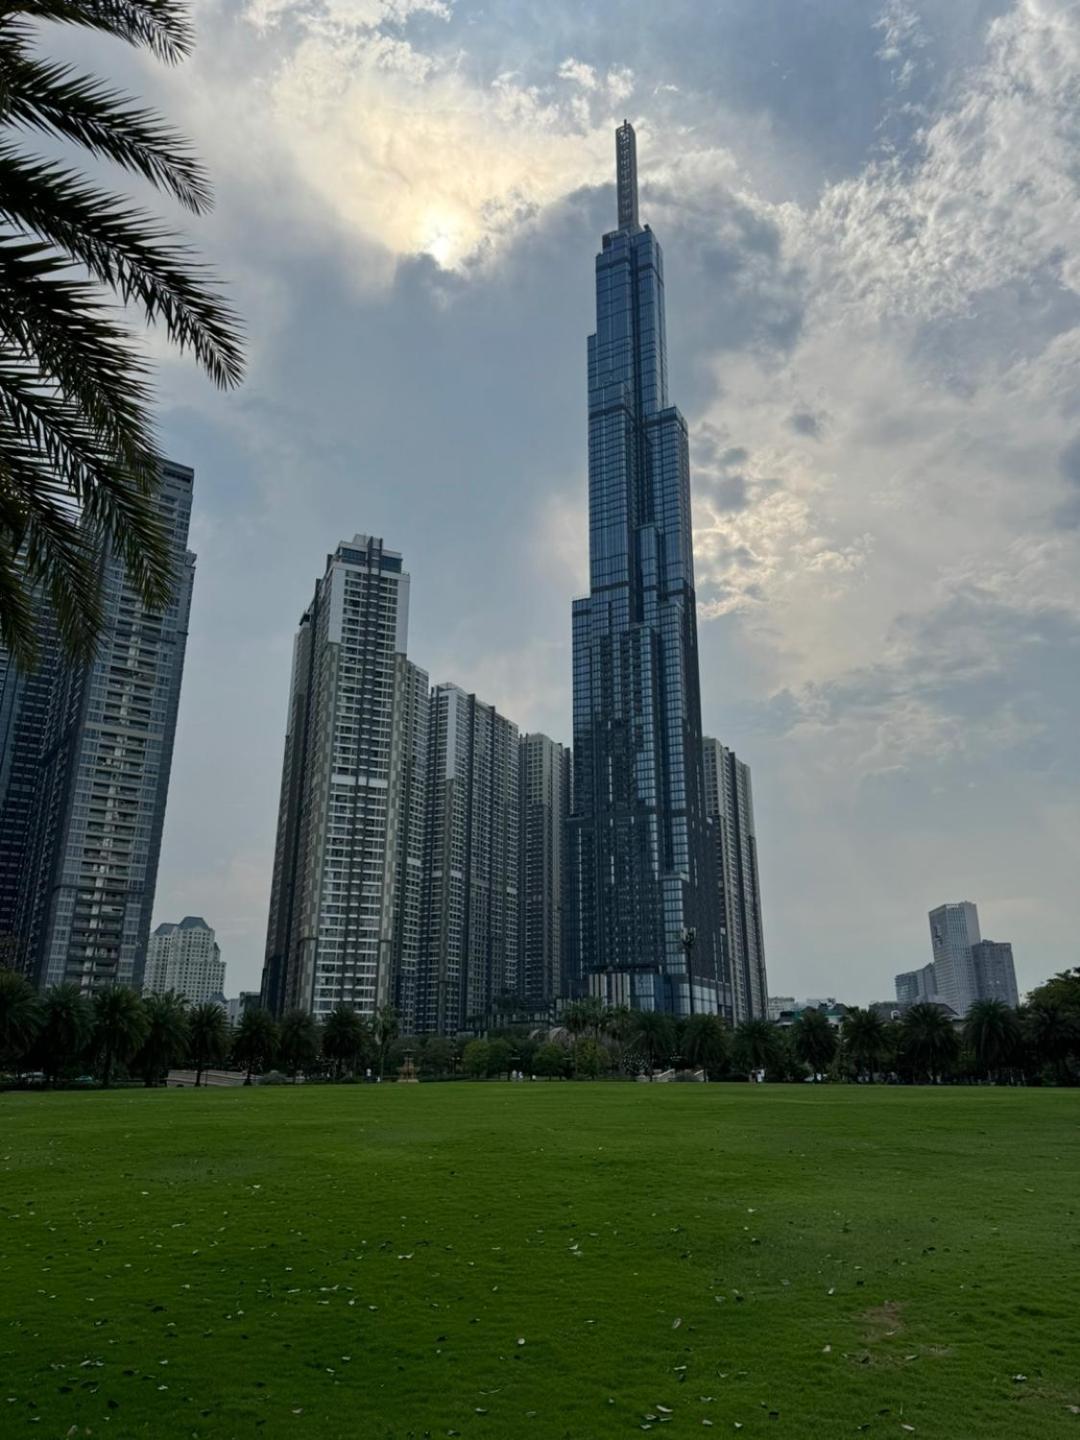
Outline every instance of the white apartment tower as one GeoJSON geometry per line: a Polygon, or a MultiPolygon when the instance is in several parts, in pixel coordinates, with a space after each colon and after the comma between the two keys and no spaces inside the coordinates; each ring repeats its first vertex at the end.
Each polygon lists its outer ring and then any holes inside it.
{"type": "Polygon", "coordinates": [[[302,619],[295,643],[262,996],[264,1004],[277,1014],[296,1006],[322,1018],[340,1001],[367,1015],[386,1003],[409,1004],[415,986],[421,918],[422,768],[427,719],[427,676],[406,659],[409,583],[399,553],[385,549],[381,539],[360,535],[338,545],[302,619]]]}
{"type": "Polygon", "coordinates": [[[187,916],[177,923],[161,923],[149,937],[142,993],[163,994],[173,992],[184,996],[194,1005],[209,1001],[224,994],[225,966],[214,932],[202,917],[187,916]]]}
{"type": "Polygon", "coordinates": [[[978,997],[978,990],[973,949],[982,940],[977,909],[975,903],[964,901],[943,904],[928,913],[932,942],[934,971],[938,995],[949,1004],[958,1016],[963,1016],[978,997]]]}

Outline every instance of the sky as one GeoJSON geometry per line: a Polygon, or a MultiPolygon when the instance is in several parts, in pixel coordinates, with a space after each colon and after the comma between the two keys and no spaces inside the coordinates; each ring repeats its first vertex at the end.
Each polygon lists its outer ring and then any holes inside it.
{"type": "Polygon", "coordinates": [[[752,765],[770,992],[868,1001],[891,996],[893,974],[930,960],[927,909],[946,900],[976,900],[985,936],[1013,941],[1021,990],[1080,959],[1080,552],[1080,2],[1050,0],[612,0],[196,0],[197,52],[174,70],[102,40],[91,63],[155,104],[191,136],[216,182],[215,214],[179,223],[223,277],[247,325],[249,369],[243,389],[224,396],[156,337],[161,444],[197,472],[191,544],[199,561],[154,922],[200,913],[218,930],[231,992],[257,987],[264,941],[293,633],[330,549],[356,532],[382,535],[412,573],[409,653],[437,681],[454,679],[527,728],[570,740],[570,600],[587,585],[585,340],[593,321],[593,256],[614,220],[613,128],[626,116],[637,126],[642,215],[665,247],[671,393],[690,423],[704,725],[752,765]]]}

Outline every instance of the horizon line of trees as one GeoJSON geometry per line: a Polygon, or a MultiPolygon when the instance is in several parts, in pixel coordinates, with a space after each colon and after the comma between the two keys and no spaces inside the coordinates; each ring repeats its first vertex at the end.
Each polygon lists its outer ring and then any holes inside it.
{"type": "Polygon", "coordinates": [[[898,1022],[887,1021],[874,1009],[851,1008],[838,1028],[819,1010],[806,1011],[788,1028],[757,1018],[731,1028],[717,1015],[694,1015],[682,1021],[661,1013],[606,1006],[592,997],[569,1003],[548,1035],[515,1023],[509,1006],[484,1038],[403,1037],[394,1008],[384,1005],[369,1019],[340,1003],[321,1025],[309,1013],[294,1009],[277,1021],[264,1009],[248,1009],[234,1028],[216,1002],[191,1005],[177,993],[140,995],[127,987],[113,987],[86,998],[74,984],[60,985],[40,996],[20,974],[0,968],[0,1072],[41,1075],[48,1085],[89,1076],[107,1088],[119,1077],[159,1086],[173,1068],[191,1068],[199,1086],[207,1069],[224,1064],[244,1072],[246,1082],[277,1067],[295,1079],[299,1074],[338,1081],[364,1074],[397,1074],[409,1053],[424,1078],[493,1078],[518,1072],[549,1078],[652,1077],[657,1070],[701,1071],[710,1079],[743,1078],[756,1072],[773,1081],[889,1079],[908,1083],[983,1080],[999,1083],[1080,1084],[1080,974],[1080,968],[1057,975],[1035,990],[1017,1010],[995,999],[975,1003],[960,1029],[934,1004],[913,1005],[898,1022]]]}

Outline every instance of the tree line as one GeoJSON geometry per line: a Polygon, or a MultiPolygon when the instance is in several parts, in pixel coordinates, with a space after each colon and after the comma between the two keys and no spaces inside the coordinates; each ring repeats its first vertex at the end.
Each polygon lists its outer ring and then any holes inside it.
{"type": "Polygon", "coordinates": [[[247,1009],[236,1026],[230,1026],[224,1009],[213,1001],[194,1005],[176,993],[140,995],[129,987],[115,986],[86,997],[75,984],[58,985],[39,995],[22,976],[0,968],[0,1071],[14,1075],[39,1074],[47,1085],[89,1078],[107,1087],[119,1079],[138,1079],[148,1086],[164,1084],[170,1070],[185,1066],[195,1071],[195,1083],[200,1085],[208,1069],[222,1065],[244,1071],[247,1081],[277,1065],[293,1076],[322,1067],[336,1080],[372,1069],[381,1075],[398,1034],[397,1016],[390,1007],[382,1007],[369,1021],[346,1005],[338,1005],[321,1027],[307,1012],[291,1010],[278,1023],[264,1009],[247,1009]]]}
{"type": "Polygon", "coordinates": [[[39,1075],[49,1084],[89,1077],[107,1087],[120,1077],[161,1085],[172,1068],[190,1066],[199,1085],[208,1069],[222,1064],[243,1071],[247,1080],[272,1070],[338,1081],[362,1075],[397,1075],[407,1055],[424,1078],[495,1078],[519,1072],[546,1079],[652,1076],[658,1071],[702,1072],[710,1079],[742,1078],[757,1073],[772,1081],[823,1079],[872,1082],[884,1079],[910,1083],[982,1080],[1004,1083],[1080,1084],[1080,968],[1053,976],[1016,1010],[995,999],[975,1003],[960,1028],[935,1004],[913,1005],[895,1022],[870,1009],[851,1008],[837,1027],[819,1010],[805,1010],[789,1028],[756,1018],[731,1029],[716,1015],[696,1015],[680,1021],[664,1014],[606,1006],[593,997],[567,1004],[550,1032],[497,1021],[483,1038],[405,1037],[393,1007],[383,1006],[369,1020],[340,1003],[321,1025],[307,1012],[291,1010],[278,1021],[263,1009],[248,1009],[233,1028],[217,1003],[191,1004],[176,994],[142,996],[123,986],[85,997],[75,985],[58,985],[41,996],[17,973],[0,969],[0,1072],[39,1075]]]}
{"type": "Polygon", "coordinates": [[[812,1078],[869,1082],[886,1078],[908,1083],[978,1080],[1018,1083],[1080,1084],[1080,968],[1059,974],[1032,992],[1025,1004],[1015,1009],[998,1000],[976,1001],[959,1027],[941,1007],[929,1003],[910,1006],[898,1020],[888,1020],[873,1008],[850,1007],[837,1027],[820,1010],[805,1010],[791,1026],[783,1027],[764,1019],[748,1020],[730,1030],[718,1016],[698,1015],[679,1022],[667,1015],[608,1008],[589,998],[566,1008],[561,1019],[571,1049],[565,1073],[590,1076],[623,1071],[685,1068],[704,1071],[710,1079],[736,1078],[759,1072],[773,1081],[797,1081],[812,1078]]]}

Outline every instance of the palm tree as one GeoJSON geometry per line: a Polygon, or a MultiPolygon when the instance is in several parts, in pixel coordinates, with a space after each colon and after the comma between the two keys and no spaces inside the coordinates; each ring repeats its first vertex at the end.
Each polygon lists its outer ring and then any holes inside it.
{"type": "Polygon", "coordinates": [[[9,1065],[16,1068],[30,1049],[43,1023],[43,1016],[35,991],[23,977],[8,969],[0,969],[0,1065],[9,1065]]]}
{"type": "Polygon", "coordinates": [[[578,1046],[581,1037],[588,1032],[592,1023],[592,1015],[589,1007],[584,1000],[576,1000],[565,1006],[559,1017],[562,1027],[570,1037],[573,1067],[576,1074],[578,1046]]]}
{"type": "Polygon", "coordinates": [[[328,1016],[322,1032],[322,1048],[324,1056],[334,1064],[334,1078],[340,1080],[344,1069],[353,1072],[362,1061],[369,1038],[368,1028],[363,1019],[352,1006],[344,1002],[339,1002],[328,1016]]]}
{"type": "Polygon", "coordinates": [[[318,1032],[314,1019],[306,1010],[292,1009],[285,1014],[280,1024],[278,1054],[281,1062],[294,1081],[298,1070],[307,1068],[313,1064],[318,1055],[318,1032]]]}
{"type": "Polygon", "coordinates": [[[715,1077],[725,1070],[730,1054],[730,1042],[727,1028],[720,1016],[708,1014],[695,1014],[687,1020],[682,1039],[683,1054],[688,1066],[703,1069],[708,1076],[715,1077]]]}
{"type": "Polygon", "coordinates": [[[599,1045],[601,1034],[610,1018],[611,1011],[599,997],[591,995],[584,997],[579,1003],[580,1011],[587,1030],[591,1032],[593,1038],[599,1045]]]}
{"type": "Polygon", "coordinates": [[[824,1014],[815,1008],[802,1011],[792,1027],[792,1041],[796,1058],[808,1066],[815,1078],[829,1067],[836,1053],[837,1045],[836,1031],[824,1014]]]}
{"type": "Polygon", "coordinates": [[[872,1084],[874,1075],[887,1051],[887,1040],[885,1022],[876,1010],[853,1007],[847,1011],[843,1021],[843,1038],[847,1053],[860,1073],[865,1072],[872,1084]]]}
{"type": "Polygon", "coordinates": [[[454,1058],[452,1044],[445,1036],[431,1035],[422,1038],[419,1050],[419,1068],[423,1074],[438,1077],[453,1073],[454,1058]]]}
{"type": "Polygon", "coordinates": [[[205,1002],[193,1008],[188,1018],[188,1058],[195,1070],[195,1086],[199,1088],[205,1070],[211,1065],[222,1060],[228,1051],[229,1031],[226,1014],[221,1006],[213,1002],[205,1002]]]}
{"type": "Polygon", "coordinates": [[[134,990],[123,986],[112,986],[96,993],[93,998],[93,1026],[92,1045],[99,1062],[102,1084],[106,1088],[110,1085],[116,1065],[127,1061],[137,1052],[147,1033],[148,1021],[145,1009],[140,997],[134,990]]]}
{"type": "Polygon", "coordinates": [[[733,1060],[739,1072],[749,1073],[756,1070],[773,1071],[782,1063],[782,1042],[778,1026],[764,1019],[757,1018],[742,1022],[735,1030],[733,1044],[733,1060]]]}
{"type": "Polygon", "coordinates": [[[245,1083],[250,1085],[255,1068],[266,1069],[272,1062],[278,1045],[278,1028],[269,1012],[262,1008],[251,1008],[244,1012],[233,1036],[232,1053],[234,1060],[246,1068],[245,1083]]]}
{"type": "Polygon", "coordinates": [[[914,1075],[935,1081],[948,1072],[958,1055],[959,1042],[951,1020],[936,1004],[921,1003],[912,1006],[905,1014],[901,1023],[901,1045],[904,1062],[914,1075]]]}
{"type": "Polygon", "coordinates": [[[1024,1017],[1023,1029],[1034,1058],[1039,1064],[1051,1066],[1058,1083],[1065,1083],[1070,1079],[1069,1056],[1080,1055],[1080,1024],[1070,1011],[1051,1000],[1039,1000],[1027,1007],[1024,1017]]]}
{"type": "Polygon", "coordinates": [[[54,1081],[65,1067],[76,1063],[82,1056],[90,1043],[94,1027],[93,1011],[77,985],[68,983],[50,988],[45,994],[43,1002],[43,1024],[34,1048],[34,1052],[48,1081],[54,1081]]]}
{"type": "Polygon", "coordinates": [[[165,1080],[170,1069],[187,1051],[189,1040],[189,1026],[188,1003],[186,997],[172,992],[164,994],[149,994],[142,1000],[147,1023],[145,1036],[133,1062],[133,1068],[142,1075],[146,1086],[150,1087],[165,1080]]]}
{"type": "Polygon", "coordinates": [[[965,1017],[964,1040],[970,1048],[979,1071],[992,1080],[997,1078],[1002,1070],[1011,1066],[1017,1058],[1022,1042],[1020,1023],[1015,1011],[1000,999],[985,999],[974,1002],[965,1017]]]}
{"type": "Polygon", "coordinates": [[[648,1068],[650,1081],[656,1067],[669,1061],[674,1049],[676,1039],[674,1026],[670,1016],[661,1011],[634,1011],[633,1046],[644,1060],[648,1068]]]}
{"type": "Polygon", "coordinates": [[[123,558],[132,584],[152,609],[168,604],[172,583],[167,532],[155,512],[156,456],[150,417],[149,365],[132,332],[116,321],[115,299],[138,308],[148,322],[161,321],[169,340],[192,355],[217,385],[237,385],[243,373],[236,318],[207,281],[189,248],[145,211],[91,183],[66,162],[25,153],[15,141],[29,130],[74,144],[139,176],[197,215],[210,207],[208,179],[183,138],[129,97],[66,64],[41,59],[35,50],[43,20],[109,33],[172,64],[190,53],[193,37],[184,0],[12,0],[0,13],[0,120],[8,129],[0,144],[0,639],[24,668],[33,665],[37,648],[33,592],[42,587],[52,600],[62,642],[73,656],[88,658],[103,624],[97,544],[104,542],[123,558]]]}
{"type": "Polygon", "coordinates": [[[376,1009],[372,1024],[372,1033],[378,1056],[378,1070],[380,1081],[384,1075],[386,1057],[389,1047],[398,1036],[400,1027],[397,1013],[393,1006],[383,1005],[376,1009]]]}
{"type": "Polygon", "coordinates": [[[626,1053],[634,1032],[634,1012],[626,1005],[609,1008],[606,1013],[604,1029],[612,1044],[612,1051],[616,1068],[622,1069],[625,1063],[626,1053]]]}

